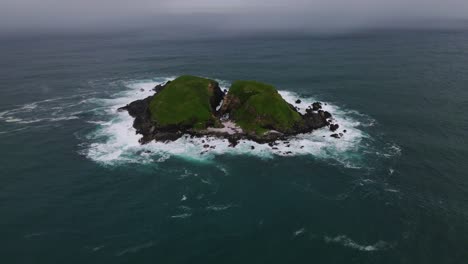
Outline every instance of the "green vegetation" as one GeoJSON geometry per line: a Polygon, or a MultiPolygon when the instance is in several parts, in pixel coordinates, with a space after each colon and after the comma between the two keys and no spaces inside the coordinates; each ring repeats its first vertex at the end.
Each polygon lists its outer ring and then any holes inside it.
{"type": "Polygon", "coordinates": [[[295,127],[302,125],[302,118],[299,113],[292,108],[281,96],[273,86],[255,81],[237,81],[232,84],[228,94],[228,98],[232,105],[230,108],[230,117],[242,128],[247,131],[254,132],[258,134],[262,134],[267,131],[273,129],[282,132],[293,132],[295,127]]]}
{"type": "MultiPolygon", "coordinates": [[[[159,128],[192,128],[198,130],[213,126],[218,126],[220,123],[213,108],[222,98],[222,93],[217,83],[209,79],[192,76],[181,76],[168,84],[151,100],[149,107],[151,118],[159,128]]],[[[300,114],[290,105],[285,101],[273,86],[255,81],[236,81],[232,85],[225,100],[221,113],[230,112],[230,118],[240,126],[245,132],[253,132],[260,135],[270,130],[275,130],[285,133],[297,131],[297,128],[304,124],[300,114]]]]}
{"type": "Polygon", "coordinates": [[[179,77],[170,83],[160,92],[156,94],[150,105],[151,118],[155,121],[158,126],[163,127],[177,126],[192,127],[196,129],[203,129],[210,125],[216,124],[217,120],[213,115],[210,99],[214,96],[214,90],[217,85],[215,81],[208,79],[188,75],[179,77]]]}

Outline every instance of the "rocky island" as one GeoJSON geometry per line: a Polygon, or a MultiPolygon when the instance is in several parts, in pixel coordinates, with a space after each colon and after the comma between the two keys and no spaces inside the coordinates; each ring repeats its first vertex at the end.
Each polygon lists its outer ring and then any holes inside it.
{"type": "MultiPolygon", "coordinates": [[[[272,143],[278,140],[286,140],[291,136],[303,133],[309,133],[316,129],[328,126],[332,132],[338,129],[338,124],[332,124],[331,114],[322,110],[321,103],[317,102],[308,107],[305,114],[301,114],[296,107],[285,101],[273,86],[255,81],[235,81],[228,91],[222,91],[217,82],[210,79],[187,75],[154,87],[155,94],[144,99],[135,101],[119,109],[119,111],[127,111],[135,119],[133,125],[137,133],[143,135],[139,143],[144,144],[154,140],[159,141],[173,141],[185,135],[189,135],[193,137],[210,136],[228,139],[233,147],[242,139],[248,139],[260,143],[272,143]]],[[[333,134],[330,136],[340,138],[340,134],[333,134]]],[[[296,103],[300,103],[299,99],[296,103]]]]}

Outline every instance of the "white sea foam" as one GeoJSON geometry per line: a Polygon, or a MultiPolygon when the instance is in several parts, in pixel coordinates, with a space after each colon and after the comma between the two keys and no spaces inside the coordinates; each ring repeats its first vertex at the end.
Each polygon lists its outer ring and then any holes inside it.
{"type": "Polygon", "coordinates": [[[333,237],[325,236],[323,240],[327,243],[333,243],[340,244],[343,246],[362,251],[375,251],[384,249],[388,247],[388,243],[384,241],[379,241],[374,244],[370,245],[362,245],[356,242],[345,235],[338,235],[340,236],[333,237]]]}
{"type": "Polygon", "coordinates": [[[294,235],[295,237],[300,235],[304,233],[306,230],[305,228],[302,228],[294,232],[294,235]]]}
{"type": "Polygon", "coordinates": [[[191,216],[193,214],[189,213],[182,213],[184,214],[180,214],[171,216],[171,218],[186,218],[191,216]]]}
{"type": "Polygon", "coordinates": [[[116,256],[121,256],[130,253],[136,253],[144,249],[146,249],[151,247],[154,245],[153,241],[149,241],[149,242],[142,244],[141,244],[127,248],[117,253],[116,256]]]}
{"type": "MultiPolygon", "coordinates": [[[[190,160],[209,161],[218,155],[248,155],[267,159],[277,156],[284,156],[311,155],[319,158],[335,160],[344,166],[351,168],[358,168],[359,166],[354,160],[362,139],[368,136],[360,129],[361,123],[349,116],[347,111],[329,103],[323,103],[323,109],[332,113],[334,121],[340,125],[338,132],[343,133],[343,138],[337,139],[330,137],[332,133],[326,128],[319,129],[311,133],[298,135],[285,142],[280,142],[277,146],[271,147],[267,144],[260,144],[247,140],[243,140],[234,148],[230,147],[227,140],[212,137],[192,138],[184,136],[173,142],[151,142],[141,146],[138,141],[140,137],[132,126],[133,118],[129,116],[127,112],[118,112],[117,109],[135,100],[144,98],[153,94],[152,88],[158,84],[166,82],[173,78],[161,78],[159,79],[130,82],[126,84],[127,90],[119,94],[116,98],[99,100],[99,104],[103,106],[108,116],[108,120],[96,121],[98,129],[87,137],[92,142],[84,152],[91,159],[103,164],[110,165],[120,163],[146,163],[158,161],[163,162],[173,156],[190,160]],[[206,143],[211,148],[203,148],[206,143]]],[[[286,101],[298,107],[300,112],[305,112],[306,108],[316,101],[313,97],[301,97],[291,91],[279,91],[286,101]],[[300,104],[293,103],[298,99],[302,100],[300,104]]],[[[221,89],[227,89],[228,83],[220,80],[221,89]]]]}
{"type": "Polygon", "coordinates": [[[230,204],[226,204],[228,205],[215,205],[207,206],[206,208],[207,210],[216,211],[221,211],[226,210],[234,206],[230,204]]]}
{"type": "Polygon", "coordinates": [[[182,206],[178,206],[178,208],[184,211],[191,211],[192,209],[191,208],[187,206],[181,205],[182,206]]]}
{"type": "Polygon", "coordinates": [[[81,98],[95,93],[92,93],[73,95],[74,96],[52,98],[22,105],[16,107],[0,113],[0,122],[2,122],[19,125],[30,125],[32,126],[37,123],[43,124],[44,123],[48,123],[79,119],[78,115],[84,111],[76,111],[87,103],[89,99],[83,100],[76,102],[76,98],[81,98]]]}
{"type": "Polygon", "coordinates": [[[92,250],[94,252],[98,251],[105,247],[105,245],[98,245],[100,246],[93,247],[92,250]]]}
{"type": "Polygon", "coordinates": [[[0,134],[12,134],[17,132],[22,131],[27,129],[27,127],[22,127],[22,128],[10,130],[2,131],[0,131],[0,134]]]}

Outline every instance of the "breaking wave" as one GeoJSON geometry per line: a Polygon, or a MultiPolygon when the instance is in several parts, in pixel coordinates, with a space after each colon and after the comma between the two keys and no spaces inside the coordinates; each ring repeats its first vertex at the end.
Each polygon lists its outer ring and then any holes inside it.
{"type": "MultiPolygon", "coordinates": [[[[6,111],[0,112],[0,122],[3,122],[7,124],[16,125],[22,128],[28,128],[42,125],[46,123],[51,123],[79,119],[82,114],[89,110],[85,107],[89,101],[89,97],[96,93],[92,92],[90,93],[85,93],[64,97],[57,97],[53,98],[20,105],[6,111]]],[[[13,132],[16,130],[12,130],[9,132],[13,132]]]]}
{"type": "Polygon", "coordinates": [[[379,241],[374,244],[370,245],[363,245],[356,242],[345,235],[338,235],[340,236],[333,237],[325,236],[323,240],[327,243],[333,243],[342,245],[342,246],[362,251],[374,251],[381,250],[385,249],[389,247],[388,243],[384,241],[379,241]]]}

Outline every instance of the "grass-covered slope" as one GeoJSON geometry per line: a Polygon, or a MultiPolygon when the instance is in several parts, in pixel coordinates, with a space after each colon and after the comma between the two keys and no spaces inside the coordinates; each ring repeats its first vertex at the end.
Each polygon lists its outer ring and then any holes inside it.
{"type": "Polygon", "coordinates": [[[192,127],[200,129],[216,123],[216,119],[213,114],[213,98],[217,96],[221,92],[218,86],[218,83],[212,80],[204,78],[186,75],[179,77],[166,85],[162,91],[156,94],[150,103],[149,108],[152,120],[160,127],[170,127],[175,126],[192,127]]]}
{"type": "Polygon", "coordinates": [[[230,118],[234,120],[241,128],[249,132],[253,132],[261,134],[271,129],[286,133],[295,131],[295,128],[302,125],[303,121],[299,113],[292,108],[281,96],[273,86],[255,81],[235,81],[232,85],[225,100],[225,105],[223,105],[223,110],[230,113],[230,118]]]}

